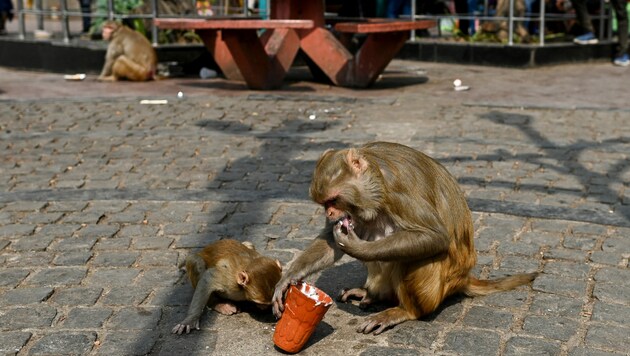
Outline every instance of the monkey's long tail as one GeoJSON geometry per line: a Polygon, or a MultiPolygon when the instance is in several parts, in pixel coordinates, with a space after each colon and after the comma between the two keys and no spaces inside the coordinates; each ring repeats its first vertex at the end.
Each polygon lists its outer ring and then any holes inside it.
{"type": "Polygon", "coordinates": [[[522,285],[532,282],[538,275],[538,273],[529,273],[527,274],[520,274],[492,280],[480,280],[470,276],[468,284],[463,291],[464,294],[471,297],[478,296],[482,296],[497,292],[510,290],[522,285]]]}

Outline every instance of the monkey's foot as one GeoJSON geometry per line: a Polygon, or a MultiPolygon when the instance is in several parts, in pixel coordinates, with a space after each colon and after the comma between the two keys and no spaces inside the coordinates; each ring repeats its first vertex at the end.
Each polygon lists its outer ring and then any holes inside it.
{"type": "Polygon", "coordinates": [[[405,321],[415,319],[415,317],[400,307],[394,307],[381,312],[375,315],[366,318],[366,320],[357,328],[357,332],[365,334],[369,334],[373,331],[376,336],[388,328],[389,328],[405,321]]]}
{"type": "Polygon", "coordinates": [[[226,315],[231,315],[235,314],[239,312],[239,310],[234,304],[225,302],[221,302],[223,303],[218,303],[213,306],[213,309],[221,314],[226,315]]]}
{"type": "Polygon", "coordinates": [[[200,329],[199,324],[199,320],[197,320],[193,322],[187,322],[185,319],[183,322],[174,326],[171,332],[175,334],[181,335],[184,331],[186,334],[190,333],[191,329],[195,329],[198,330],[200,329]]]}
{"type": "Polygon", "coordinates": [[[99,81],[116,81],[116,78],[113,76],[100,76],[96,79],[99,81]]]}
{"type": "Polygon", "coordinates": [[[342,289],[339,294],[337,299],[340,301],[345,302],[350,298],[360,299],[359,308],[364,309],[373,303],[373,299],[369,297],[366,289],[362,288],[354,288],[352,289],[342,289]]]}

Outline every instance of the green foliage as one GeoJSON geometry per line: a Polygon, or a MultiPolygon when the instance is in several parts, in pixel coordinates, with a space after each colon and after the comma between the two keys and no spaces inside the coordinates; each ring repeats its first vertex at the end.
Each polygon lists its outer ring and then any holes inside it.
{"type": "MultiPolygon", "coordinates": [[[[113,0],[113,9],[114,15],[127,14],[132,14],[135,10],[140,8],[144,4],[144,0],[113,0]]],[[[100,33],[102,26],[103,22],[107,20],[107,14],[109,13],[108,0],[97,0],[97,13],[104,15],[106,17],[94,17],[92,25],[90,31],[92,33],[100,33]]],[[[142,23],[141,21],[137,21],[133,21],[134,26],[142,23]]],[[[145,33],[144,32],[144,26],[142,26],[141,32],[145,33]]]]}

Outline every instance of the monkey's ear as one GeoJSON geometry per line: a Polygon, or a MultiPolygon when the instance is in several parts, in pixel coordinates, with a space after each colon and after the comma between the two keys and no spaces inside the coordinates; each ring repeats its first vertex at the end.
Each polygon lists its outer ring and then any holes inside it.
{"type": "Polygon", "coordinates": [[[242,271],[238,273],[237,279],[237,283],[242,286],[244,286],[248,284],[249,282],[249,278],[248,274],[244,271],[242,271]]]}
{"type": "Polygon", "coordinates": [[[348,150],[346,158],[347,163],[350,167],[356,176],[362,174],[366,170],[368,166],[368,162],[362,157],[356,149],[352,148],[348,150]]]}
{"type": "Polygon", "coordinates": [[[280,269],[281,270],[282,270],[282,266],[279,260],[276,259],[275,261],[277,265],[280,269]]]}

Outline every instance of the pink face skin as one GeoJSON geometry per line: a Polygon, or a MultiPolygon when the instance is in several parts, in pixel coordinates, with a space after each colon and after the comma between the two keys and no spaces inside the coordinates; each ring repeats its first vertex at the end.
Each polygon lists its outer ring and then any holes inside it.
{"type": "Polygon", "coordinates": [[[104,26],[102,29],[102,36],[104,40],[109,41],[111,37],[113,30],[110,26],[104,26]]]}

